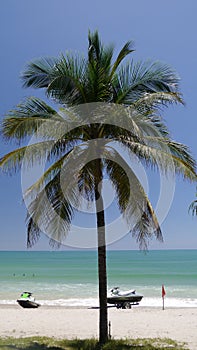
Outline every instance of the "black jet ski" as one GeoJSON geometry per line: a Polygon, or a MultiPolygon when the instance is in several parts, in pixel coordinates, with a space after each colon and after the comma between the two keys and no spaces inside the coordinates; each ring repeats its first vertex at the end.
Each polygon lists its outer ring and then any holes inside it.
{"type": "Polygon", "coordinates": [[[32,297],[32,293],[30,292],[23,292],[20,297],[17,301],[20,306],[24,308],[37,308],[41,305],[40,304],[36,302],[34,297],[32,297]]]}

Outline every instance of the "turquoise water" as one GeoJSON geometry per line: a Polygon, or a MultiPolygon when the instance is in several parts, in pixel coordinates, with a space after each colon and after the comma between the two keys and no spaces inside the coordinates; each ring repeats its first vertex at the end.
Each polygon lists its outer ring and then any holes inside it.
{"type": "MultiPolygon", "coordinates": [[[[33,292],[35,297],[43,304],[53,305],[90,306],[94,306],[98,305],[97,251],[69,251],[37,252],[33,251],[19,252],[14,252],[0,251],[0,303],[6,303],[13,304],[22,291],[26,290],[33,292]]],[[[138,251],[108,251],[107,256],[108,284],[109,289],[116,285],[125,290],[134,289],[145,297],[139,305],[150,306],[159,306],[161,303],[161,287],[163,283],[166,291],[166,297],[165,301],[167,306],[172,306],[197,307],[197,250],[165,250],[161,251],[150,251],[146,253],[138,251]]]]}

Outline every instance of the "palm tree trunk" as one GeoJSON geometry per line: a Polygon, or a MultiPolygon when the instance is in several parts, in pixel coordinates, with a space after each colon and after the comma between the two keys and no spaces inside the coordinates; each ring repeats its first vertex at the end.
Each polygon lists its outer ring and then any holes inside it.
{"type": "MultiPolygon", "coordinates": [[[[98,183],[101,182],[97,182],[95,190],[96,210],[97,223],[98,241],[98,266],[99,288],[99,304],[100,308],[99,331],[99,341],[102,345],[107,341],[108,337],[108,326],[107,303],[107,281],[106,258],[106,253],[105,230],[105,224],[104,205],[102,196],[101,189],[99,194],[98,183]]],[[[102,171],[100,166],[98,171],[100,174],[100,180],[102,180],[102,171]]]]}

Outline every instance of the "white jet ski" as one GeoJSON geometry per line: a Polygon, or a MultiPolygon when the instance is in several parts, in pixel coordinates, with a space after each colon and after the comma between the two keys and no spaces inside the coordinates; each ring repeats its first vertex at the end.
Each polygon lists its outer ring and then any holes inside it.
{"type": "Polygon", "coordinates": [[[122,291],[118,288],[120,287],[115,287],[111,289],[109,294],[107,298],[107,302],[110,304],[114,304],[117,308],[123,308],[123,309],[127,308],[131,308],[131,305],[138,305],[141,300],[142,300],[143,296],[144,295],[137,294],[135,290],[122,291]]]}

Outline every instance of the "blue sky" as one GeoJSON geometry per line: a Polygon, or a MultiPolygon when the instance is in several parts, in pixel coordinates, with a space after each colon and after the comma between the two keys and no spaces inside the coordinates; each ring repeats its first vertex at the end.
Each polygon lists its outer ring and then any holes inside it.
{"type": "MultiPolygon", "coordinates": [[[[127,40],[134,39],[136,51],[133,55],[134,60],[158,60],[170,64],[177,72],[181,78],[180,88],[187,106],[175,106],[164,111],[164,117],[173,139],[189,146],[195,159],[197,158],[197,143],[196,139],[197,127],[196,105],[197,91],[196,83],[197,79],[196,59],[197,55],[197,42],[196,38],[197,26],[196,22],[197,4],[196,0],[183,1],[173,0],[160,1],[154,0],[145,0],[116,2],[111,0],[97,2],[88,0],[79,1],[53,0],[3,0],[1,4],[0,19],[0,44],[1,78],[0,82],[1,92],[0,114],[2,121],[4,114],[27,96],[33,95],[44,98],[43,94],[33,90],[23,89],[19,76],[28,61],[41,56],[56,56],[69,50],[82,52],[86,53],[88,29],[93,30],[98,29],[104,43],[114,43],[118,51],[127,40]]],[[[177,178],[175,191],[172,204],[169,212],[162,224],[164,243],[159,243],[154,240],[150,243],[150,249],[162,249],[197,248],[197,220],[188,214],[188,206],[195,197],[195,185],[185,182],[181,178],[177,178]]],[[[11,249],[22,250],[26,249],[26,243],[25,208],[22,204],[21,183],[20,174],[12,177],[1,175],[0,180],[1,201],[0,222],[0,249],[11,249]]],[[[119,249],[136,249],[137,246],[129,234],[114,244],[110,248],[119,249]]],[[[0,139],[0,156],[13,149],[14,144],[5,145],[2,139],[0,139]]],[[[47,241],[44,236],[34,249],[49,249],[47,241]]],[[[154,189],[150,188],[150,196],[154,189]]]]}

